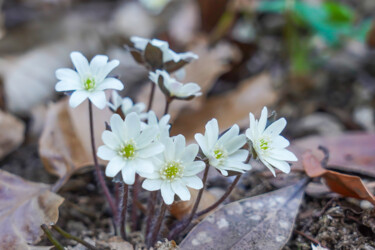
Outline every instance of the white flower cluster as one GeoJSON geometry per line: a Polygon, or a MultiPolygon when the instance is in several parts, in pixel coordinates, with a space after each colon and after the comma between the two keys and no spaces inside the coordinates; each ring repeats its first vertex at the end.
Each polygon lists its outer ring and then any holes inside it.
{"type": "MultiPolygon", "coordinates": [[[[101,159],[109,161],[105,173],[109,178],[121,175],[124,182],[129,185],[134,184],[136,173],[145,178],[142,187],[150,191],[160,190],[164,201],[168,205],[173,203],[176,195],[182,200],[190,200],[190,193],[188,187],[195,189],[200,189],[204,186],[201,180],[197,175],[207,167],[211,166],[217,169],[224,176],[231,174],[240,174],[251,169],[249,162],[251,156],[261,161],[275,175],[274,167],[286,173],[290,172],[290,164],[286,161],[297,161],[295,155],[286,149],[290,142],[280,135],[286,124],[286,120],[282,118],[267,126],[267,108],[263,108],[260,120],[255,120],[254,115],[250,113],[250,127],[246,130],[246,134],[241,134],[238,125],[234,125],[224,133],[220,134],[217,120],[213,119],[206,124],[204,135],[199,133],[194,136],[198,144],[186,145],[185,137],[181,135],[170,137],[169,132],[170,127],[169,122],[170,116],[166,115],[158,119],[153,111],[145,112],[145,104],[141,103],[134,104],[130,98],[122,98],[116,91],[112,92],[111,102],[107,102],[104,90],[109,89],[121,90],[124,86],[118,79],[106,76],[120,63],[116,60],[108,62],[108,57],[100,55],[94,57],[90,63],[80,52],[72,52],[71,58],[76,69],[60,69],[56,71],[56,77],[60,80],[56,85],[56,91],[72,91],[69,104],[74,108],[88,98],[97,107],[102,109],[107,106],[115,112],[122,111],[124,121],[119,114],[113,114],[110,120],[110,130],[103,131],[102,138],[104,145],[99,147],[97,154],[101,159]],[[246,146],[249,141],[251,151],[256,153],[250,155],[246,146]]],[[[166,70],[157,70],[150,73],[150,79],[159,86],[168,98],[188,99],[201,95],[199,84],[193,83],[182,84],[171,77],[166,70]]],[[[159,40],[151,40],[133,37],[132,41],[138,49],[143,50],[150,43],[160,48],[163,53],[163,61],[177,61],[192,57],[195,54],[187,53],[178,54],[170,50],[168,44],[159,40]]]]}

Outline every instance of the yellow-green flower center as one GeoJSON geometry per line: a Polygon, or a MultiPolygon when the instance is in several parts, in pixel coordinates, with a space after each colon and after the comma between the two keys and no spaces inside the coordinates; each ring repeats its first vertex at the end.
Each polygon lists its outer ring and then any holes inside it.
{"type": "Polygon", "coordinates": [[[162,179],[170,181],[172,181],[177,178],[179,178],[183,176],[183,171],[184,167],[182,165],[180,161],[172,161],[165,163],[165,164],[160,170],[160,174],[162,179]]]}
{"type": "Polygon", "coordinates": [[[93,77],[89,77],[84,81],[83,86],[84,84],[84,89],[88,91],[91,91],[95,89],[95,79],[93,77]]]}
{"type": "Polygon", "coordinates": [[[214,155],[217,160],[222,159],[224,157],[225,153],[222,149],[218,149],[214,150],[214,155]]]}
{"type": "Polygon", "coordinates": [[[135,153],[135,147],[133,143],[128,143],[126,144],[120,148],[119,152],[120,153],[118,154],[124,158],[128,159],[132,159],[134,157],[135,153]]]}
{"type": "Polygon", "coordinates": [[[269,141],[267,139],[263,138],[261,139],[260,140],[260,148],[264,151],[268,150],[269,148],[269,141]]]}

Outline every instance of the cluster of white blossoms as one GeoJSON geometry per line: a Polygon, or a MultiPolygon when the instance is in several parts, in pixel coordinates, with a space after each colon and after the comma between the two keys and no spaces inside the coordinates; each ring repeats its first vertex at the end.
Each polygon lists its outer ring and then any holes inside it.
{"type": "MultiPolygon", "coordinates": [[[[170,127],[168,114],[158,119],[154,111],[144,112],[146,106],[142,103],[134,104],[130,98],[122,98],[115,90],[112,94],[112,102],[107,102],[104,90],[109,89],[121,90],[124,86],[118,79],[106,76],[120,63],[116,60],[108,62],[108,57],[100,55],[94,57],[90,63],[80,52],[71,52],[71,58],[76,69],[60,69],[56,71],[56,77],[60,80],[56,85],[56,91],[73,91],[69,101],[72,108],[76,107],[87,98],[97,107],[102,109],[107,106],[115,112],[120,108],[125,117],[124,121],[118,114],[113,114],[110,120],[110,130],[103,131],[102,138],[104,145],[99,147],[97,154],[101,159],[109,161],[105,172],[106,176],[114,178],[121,175],[123,181],[129,185],[134,184],[136,173],[145,179],[141,187],[150,191],[160,190],[164,201],[168,205],[173,203],[176,195],[182,200],[190,200],[190,193],[188,187],[195,189],[201,189],[204,185],[197,174],[210,166],[214,167],[224,176],[231,174],[240,174],[251,169],[249,162],[250,156],[261,161],[275,175],[275,167],[285,173],[290,173],[290,164],[286,161],[297,161],[296,155],[286,149],[290,142],[280,134],[286,125],[286,121],[283,117],[267,126],[268,113],[266,106],[262,111],[260,119],[255,121],[254,115],[250,113],[250,127],[246,130],[246,134],[241,134],[238,125],[234,125],[224,133],[220,134],[217,119],[212,119],[206,125],[204,134],[196,134],[195,138],[198,144],[191,144],[187,146],[183,134],[171,137],[169,133],[170,127]],[[249,150],[256,153],[249,155],[249,150]],[[250,147],[245,147],[249,141],[250,147]]],[[[188,99],[201,95],[199,84],[193,83],[182,84],[171,77],[167,71],[163,70],[150,71],[150,79],[159,86],[168,98],[188,99]]],[[[168,43],[158,40],[149,40],[133,36],[132,41],[138,49],[143,50],[150,43],[160,48],[163,53],[163,61],[178,61],[187,57],[194,57],[193,53],[185,53],[177,54],[169,49],[168,43]]]]}

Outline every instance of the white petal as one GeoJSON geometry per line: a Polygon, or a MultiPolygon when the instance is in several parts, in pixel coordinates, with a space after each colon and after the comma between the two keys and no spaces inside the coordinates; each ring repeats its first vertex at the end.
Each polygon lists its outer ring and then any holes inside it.
{"type": "Polygon", "coordinates": [[[136,171],[142,173],[153,173],[154,171],[154,166],[151,160],[137,159],[133,159],[134,163],[136,166],[136,171]]]}
{"type": "Polygon", "coordinates": [[[130,39],[130,40],[134,45],[135,48],[143,51],[146,47],[148,43],[151,40],[135,36],[132,36],[130,39]]]}
{"type": "Polygon", "coordinates": [[[74,92],[73,92],[69,100],[69,103],[72,108],[75,108],[83,102],[88,98],[89,94],[87,91],[82,91],[78,90],[74,92]]]}
{"type": "Polygon", "coordinates": [[[171,184],[168,182],[163,182],[161,186],[161,194],[164,201],[167,205],[168,205],[172,204],[174,200],[174,196],[175,194],[172,189],[171,184]]]}
{"type": "Polygon", "coordinates": [[[277,136],[272,138],[271,147],[278,148],[283,148],[288,147],[290,143],[289,142],[287,139],[282,136],[277,136]]]}
{"type": "Polygon", "coordinates": [[[223,145],[225,145],[228,141],[232,139],[233,137],[238,136],[239,132],[239,126],[236,124],[234,125],[218,139],[218,144],[223,145]]]}
{"type": "Polygon", "coordinates": [[[269,169],[274,176],[275,178],[276,176],[276,174],[274,169],[265,159],[261,158],[260,157],[261,162],[269,169]]]}
{"type": "Polygon", "coordinates": [[[63,81],[60,81],[56,84],[55,89],[57,91],[64,91],[81,90],[80,85],[79,83],[63,81]]]}
{"type": "Polygon", "coordinates": [[[183,177],[182,179],[187,186],[194,189],[198,189],[196,190],[203,188],[203,183],[201,179],[199,177],[195,176],[185,176],[187,177],[183,177]]]}
{"type": "Polygon", "coordinates": [[[122,168],[122,177],[124,182],[129,185],[133,185],[135,180],[135,173],[136,175],[134,163],[131,161],[127,161],[125,166],[126,167],[122,168]]]}
{"type": "Polygon", "coordinates": [[[165,147],[164,154],[166,161],[170,161],[175,160],[175,146],[174,142],[172,138],[161,138],[163,139],[162,143],[163,143],[165,147]]]}
{"type": "Polygon", "coordinates": [[[181,200],[186,201],[186,200],[190,200],[191,196],[189,191],[188,189],[181,180],[176,180],[172,182],[171,181],[171,186],[173,191],[179,196],[181,200]]]}
{"type": "Polygon", "coordinates": [[[148,158],[152,156],[154,156],[163,152],[164,148],[164,145],[159,142],[153,142],[153,143],[146,147],[142,149],[137,151],[138,154],[140,158],[148,158]]]}
{"type": "Polygon", "coordinates": [[[187,83],[182,86],[181,91],[184,95],[188,96],[196,94],[199,92],[200,92],[201,89],[199,85],[195,83],[187,83]]]}
{"type": "Polygon", "coordinates": [[[149,145],[155,138],[158,132],[158,128],[155,126],[148,126],[148,127],[144,129],[141,133],[135,140],[136,140],[136,144],[138,149],[141,149],[149,145]]]}
{"type": "Polygon", "coordinates": [[[208,147],[206,137],[199,133],[196,133],[194,137],[197,142],[202,150],[203,153],[208,157],[210,153],[210,151],[208,147]]]}
{"type": "Polygon", "coordinates": [[[265,134],[269,134],[273,136],[276,136],[280,134],[285,127],[287,123],[285,119],[286,118],[281,118],[279,119],[268,126],[264,132],[265,134]]]}
{"type": "Polygon", "coordinates": [[[246,161],[247,158],[249,154],[249,151],[244,149],[241,149],[237,151],[231,154],[230,154],[228,158],[231,160],[242,162],[246,161]]]}
{"type": "Polygon", "coordinates": [[[104,66],[100,69],[96,76],[96,80],[99,82],[102,82],[107,76],[111,71],[119,65],[119,61],[117,60],[113,60],[111,61],[110,61],[104,66]]]}
{"type": "Polygon", "coordinates": [[[225,167],[224,165],[223,169],[228,170],[237,171],[242,172],[246,170],[247,171],[251,169],[252,168],[250,164],[246,164],[242,162],[237,161],[233,161],[230,159],[229,158],[226,162],[225,167]]]}
{"type": "Polygon", "coordinates": [[[80,81],[80,77],[77,72],[71,69],[67,68],[64,68],[56,70],[55,74],[57,79],[61,80],[61,81],[74,83],[78,84],[82,81],[80,81]]]}
{"type": "Polygon", "coordinates": [[[131,113],[125,117],[125,131],[126,135],[130,138],[135,138],[140,135],[141,124],[139,116],[135,112],[131,113]]]}
{"type": "Polygon", "coordinates": [[[92,103],[98,108],[100,109],[104,109],[106,106],[107,102],[106,97],[104,91],[97,91],[89,94],[89,98],[92,103]]]}
{"type": "Polygon", "coordinates": [[[113,150],[107,146],[103,145],[98,148],[97,156],[102,159],[104,160],[108,160],[108,161],[117,156],[117,152],[113,150]]]}
{"type": "Polygon", "coordinates": [[[273,166],[277,168],[283,172],[285,173],[289,173],[290,171],[290,165],[285,161],[276,160],[272,158],[265,158],[266,161],[273,166]]]}
{"type": "Polygon", "coordinates": [[[93,75],[97,75],[101,68],[105,66],[107,64],[108,58],[107,56],[103,55],[97,55],[91,60],[90,65],[91,72],[93,75]]]}
{"type": "Polygon", "coordinates": [[[242,134],[233,138],[227,142],[224,146],[228,152],[228,154],[232,154],[234,152],[238,150],[243,146],[245,145],[246,141],[246,136],[242,134]]]}
{"type": "Polygon", "coordinates": [[[102,90],[111,89],[122,90],[124,87],[123,83],[119,80],[115,78],[110,77],[105,79],[97,86],[96,90],[102,90]]]}
{"type": "Polygon", "coordinates": [[[181,161],[185,162],[186,163],[193,162],[196,157],[198,153],[199,149],[198,145],[194,144],[191,144],[186,147],[184,152],[181,157],[181,161]]]}
{"type": "Polygon", "coordinates": [[[186,146],[185,137],[182,135],[180,134],[176,136],[174,140],[175,146],[175,159],[180,159],[182,156],[185,150],[185,144],[186,146]]]}
{"type": "Polygon", "coordinates": [[[123,167],[125,167],[126,163],[121,157],[117,156],[111,160],[110,161],[107,166],[105,172],[106,176],[110,177],[114,177],[120,172],[123,167]]]}
{"type": "Polygon", "coordinates": [[[195,161],[185,165],[184,174],[182,175],[187,176],[192,176],[197,174],[201,172],[205,169],[206,166],[204,162],[202,161],[195,161]]]}
{"type": "Polygon", "coordinates": [[[163,181],[159,179],[154,180],[150,179],[147,179],[142,183],[142,187],[147,190],[150,191],[155,191],[161,189],[161,184],[162,186],[163,181]]]}
{"type": "Polygon", "coordinates": [[[215,145],[218,139],[219,132],[218,123],[216,119],[212,119],[207,123],[205,127],[206,131],[205,132],[205,136],[207,139],[207,143],[208,149],[212,149],[215,145]]]}
{"type": "Polygon", "coordinates": [[[88,61],[80,52],[72,52],[70,55],[72,61],[74,66],[78,72],[80,76],[83,76],[89,73],[90,71],[90,69],[88,61]]]}
{"type": "Polygon", "coordinates": [[[102,133],[102,139],[103,143],[111,149],[114,150],[118,150],[121,145],[121,142],[117,135],[113,132],[106,130],[102,133]]]}
{"type": "Polygon", "coordinates": [[[263,133],[266,127],[268,115],[267,107],[264,107],[262,110],[260,119],[259,120],[258,127],[258,131],[260,134],[263,133]]]}
{"type": "Polygon", "coordinates": [[[271,157],[277,160],[292,161],[296,161],[298,160],[294,153],[293,153],[288,150],[284,149],[272,149],[270,153],[270,157],[271,157]]]}

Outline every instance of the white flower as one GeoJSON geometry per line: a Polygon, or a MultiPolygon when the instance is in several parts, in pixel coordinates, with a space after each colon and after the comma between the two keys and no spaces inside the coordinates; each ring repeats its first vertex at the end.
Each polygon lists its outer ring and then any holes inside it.
{"type": "Polygon", "coordinates": [[[195,83],[188,83],[184,84],[179,82],[168,74],[168,72],[160,70],[156,70],[156,72],[150,72],[149,77],[150,80],[159,85],[159,86],[163,92],[164,93],[170,97],[173,97],[177,99],[190,99],[194,97],[202,95],[200,91],[201,89],[199,85],[195,83]],[[159,80],[159,77],[161,77],[161,80],[159,80]]]}
{"type": "Polygon", "coordinates": [[[152,173],[154,169],[150,158],[160,153],[164,150],[164,146],[159,142],[154,142],[154,140],[159,128],[152,126],[148,126],[141,131],[141,122],[138,114],[133,112],[126,117],[124,122],[118,114],[113,114],[110,120],[111,131],[105,130],[102,135],[102,139],[105,145],[99,147],[97,155],[102,159],[109,161],[105,172],[107,177],[114,177],[121,171],[123,180],[126,184],[130,185],[134,184],[135,174],[148,173],[152,173]]]}
{"type": "Polygon", "coordinates": [[[268,114],[266,106],[264,107],[261,114],[259,121],[255,119],[252,113],[249,114],[250,118],[250,128],[246,130],[246,135],[252,143],[252,146],[256,153],[258,157],[265,166],[268,167],[275,177],[275,171],[273,167],[277,168],[285,173],[290,173],[290,165],[285,161],[297,161],[296,156],[291,152],[285,149],[289,145],[289,141],[282,136],[280,134],[285,127],[287,123],[285,119],[281,118],[270,125],[266,128],[268,114]]]}
{"type": "Polygon", "coordinates": [[[169,130],[171,126],[169,123],[170,117],[170,115],[169,114],[165,115],[158,121],[158,120],[154,111],[149,111],[148,114],[148,118],[147,118],[149,127],[150,126],[157,126],[159,130],[157,135],[156,138],[159,139],[165,137],[169,137],[169,130]]]}
{"type": "Polygon", "coordinates": [[[70,56],[76,70],[76,71],[66,68],[58,69],[56,72],[56,76],[59,81],[55,87],[56,91],[74,91],[71,96],[69,102],[71,107],[75,108],[85,100],[88,98],[94,105],[100,109],[103,109],[106,105],[106,98],[104,90],[109,89],[123,90],[123,84],[118,79],[111,77],[106,78],[109,73],[120,64],[118,60],[108,61],[108,57],[104,55],[98,55],[93,58],[90,63],[87,60],[80,52],[72,52],[70,56]]]}
{"type": "Polygon", "coordinates": [[[320,245],[321,244],[316,245],[316,246],[311,243],[311,246],[312,250],[330,250],[327,248],[325,248],[320,245]]]}
{"type": "Polygon", "coordinates": [[[113,90],[112,93],[111,100],[112,101],[107,103],[108,107],[114,111],[115,111],[120,107],[121,107],[123,99],[122,98],[118,93],[117,91],[113,90]]]}
{"type": "Polygon", "coordinates": [[[177,53],[170,49],[169,46],[168,42],[156,39],[152,39],[152,40],[139,37],[133,35],[130,39],[136,49],[143,51],[146,49],[148,43],[149,43],[155,47],[159,48],[162,51],[163,63],[170,61],[178,62],[182,60],[187,61],[193,60],[194,59],[198,59],[197,55],[191,52],[179,53],[177,53]]]}
{"type": "Polygon", "coordinates": [[[139,0],[140,3],[147,9],[154,14],[160,14],[162,11],[171,0],[139,0]]]}
{"type": "Polygon", "coordinates": [[[199,134],[199,133],[195,135],[195,138],[201,148],[204,155],[208,158],[210,165],[214,167],[220,171],[224,176],[228,175],[228,171],[233,171],[242,173],[246,171],[252,169],[250,165],[244,163],[249,155],[248,150],[241,149],[246,143],[246,136],[242,134],[239,136],[239,129],[238,125],[234,125],[226,132],[219,138],[219,130],[218,123],[216,119],[212,119],[206,124],[205,129],[205,135],[199,134]]]}
{"type": "Polygon", "coordinates": [[[128,97],[123,98],[116,92],[118,91],[113,91],[112,94],[112,103],[108,102],[108,106],[114,111],[121,107],[121,110],[125,116],[133,112],[137,113],[140,117],[141,120],[147,118],[147,113],[143,112],[147,106],[142,102],[134,104],[132,100],[128,97]]]}
{"type": "Polygon", "coordinates": [[[143,177],[147,178],[142,185],[143,188],[150,191],[161,190],[161,194],[165,203],[169,205],[173,203],[175,194],[179,196],[181,200],[188,201],[191,197],[188,187],[195,189],[201,189],[203,185],[202,181],[199,177],[195,176],[205,168],[205,163],[201,161],[194,161],[199,149],[198,145],[194,144],[185,147],[185,138],[181,134],[173,138],[167,137],[162,138],[162,142],[165,146],[164,153],[154,157],[154,164],[155,168],[153,174],[144,174],[143,177]]]}

